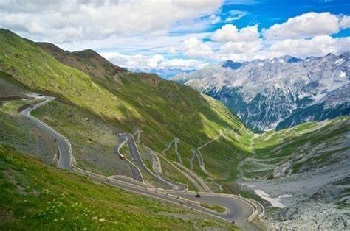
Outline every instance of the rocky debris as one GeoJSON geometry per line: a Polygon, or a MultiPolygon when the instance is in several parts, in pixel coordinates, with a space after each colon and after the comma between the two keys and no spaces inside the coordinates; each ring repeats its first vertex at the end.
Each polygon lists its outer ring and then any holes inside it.
{"type": "Polygon", "coordinates": [[[291,172],[292,161],[288,161],[279,166],[274,169],[273,174],[273,178],[279,178],[287,175],[287,174],[291,172]]]}
{"type": "Polygon", "coordinates": [[[271,217],[268,221],[274,230],[285,231],[297,231],[306,230],[310,231],[317,230],[342,231],[350,229],[350,211],[345,209],[338,209],[335,205],[331,204],[315,202],[304,202],[297,205],[291,207],[280,209],[271,213],[271,217]]]}

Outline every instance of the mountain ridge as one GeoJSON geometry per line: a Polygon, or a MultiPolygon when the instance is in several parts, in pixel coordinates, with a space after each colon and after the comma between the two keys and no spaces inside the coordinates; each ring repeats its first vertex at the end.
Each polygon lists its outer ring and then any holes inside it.
{"type": "MultiPolygon", "coordinates": [[[[62,53],[61,62],[51,54],[30,41],[0,30],[0,87],[8,89],[4,95],[17,93],[16,87],[20,86],[31,91],[56,96],[57,100],[44,105],[33,112],[33,116],[46,123],[69,140],[72,146],[77,166],[89,173],[111,178],[121,176],[128,181],[132,174],[126,162],[113,152],[113,148],[124,142],[121,136],[125,132],[132,134],[145,166],[152,171],[152,164],[157,163],[162,169],[163,176],[174,181],[186,184],[193,190],[199,190],[185,175],[197,175],[197,183],[202,182],[211,189],[207,191],[229,192],[256,199],[264,203],[266,217],[276,216],[272,222],[275,227],[282,227],[286,224],[292,228],[297,221],[299,227],[304,227],[306,216],[312,226],[336,228],[348,226],[348,215],[343,213],[349,206],[348,174],[349,158],[349,116],[321,123],[308,123],[279,131],[271,131],[260,135],[252,133],[241,121],[219,102],[186,86],[163,80],[155,74],[138,74],[121,71],[113,78],[107,75],[92,76],[89,68],[78,69],[85,66],[92,67],[90,56],[97,57],[92,49],[75,54],[58,49],[58,53],[62,53]],[[246,191],[244,187],[253,187],[249,191],[262,190],[275,199],[284,202],[291,202],[292,207],[281,209],[272,208],[271,204],[246,191]],[[338,175],[336,182],[319,182],[320,170],[328,166],[342,171],[342,175],[338,175]],[[303,187],[292,187],[301,195],[290,195],[284,184],[292,185],[302,183],[303,187]],[[330,206],[335,214],[331,217],[322,212],[330,206]],[[312,184],[303,178],[311,176],[318,184],[312,184]],[[69,66],[63,63],[73,56],[75,61],[69,66]],[[316,213],[321,223],[312,223],[316,213]],[[339,197],[330,196],[334,191],[339,197]],[[335,191],[334,184],[340,184],[335,191]]],[[[3,148],[2,144],[10,145],[26,153],[33,154],[45,160],[48,165],[52,164],[57,146],[54,140],[47,137],[24,118],[18,115],[18,107],[36,104],[35,99],[5,102],[0,107],[0,152],[5,149],[4,158],[0,157],[0,168],[4,167],[1,161],[10,159],[12,151],[7,148],[3,148]]],[[[332,91],[324,105],[326,109],[348,102],[348,85],[341,81],[335,82],[339,85],[330,87],[332,91]]],[[[153,181],[141,168],[146,183],[156,190],[165,186],[153,181]]],[[[131,151],[124,147],[119,150],[127,160],[132,162],[131,151]]],[[[305,88],[314,89],[327,83],[311,81],[305,88]]],[[[214,74],[223,68],[219,66],[206,67],[214,74]]],[[[283,95],[286,89],[274,87],[270,90],[283,95]]],[[[237,91],[235,98],[244,102],[246,96],[237,91]]],[[[219,84],[230,84],[229,80],[222,81],[221,75],[216,75],[219,84]]],[[[322,91],[312,95],[315,99],[322,100],[322,91]]],[[[253,98],[261,100],[267,92],[263,91],[253,98]]],[[[300,99],[300,104],[305,106],[309,103],[308,99],[300,99]]],[[[108,67],[101,66],[102,73],[108,73],[108,67]]],[[[16,188],[5,182],[6,190],[16,188]]],[[[292,60],[291,65],[300,65],[299,60],[292,60]]],[[[26,171],[20,163],[16,168],[26,171]]],[[[285,104],[279,97],[281,109],[285,104]]],[[[327,59],[333,59],[337,56],[328,55],[327,59]]],[[[254,83],[259,83],[259,78],[253,78],[254,83]]],[[[322,58],[309,60],[319,62],[322,58]]],[[[274,65],[270,63],[268,67],[273,69],[274,65]]],[[[23,204],[13,204],[16,208],[23,204]]],[[[23,198],[16,194],[14,198],[23,198]]],[[[203,193],[199,200],[204,200],[203,193]]],[[[254,73],[258,73],[258,67],[254,73]]]]}
{"type": "Polygon", "coordinates": [[[111,63],[95,51],[91,49],[87,49],[82,51],[76,51],[72,52],[66,51],[51,43],[35,43],[40,47],[52,55],[59,61],[64,64],[80,70],[95,78],[104,79],[114,79],[115,81],[119,81],[118,74],[127,72],[127,70],[111,63]]]}
{"type": "MultiPolygon", "coordinates": [[[[197,92],[187,86],[183,86],[173,82],[164,80],[153,74],[135,74],[123,70],[117,73],[116,78],[96,78],[90,75],[90,70],[86,68],[81,71],[82,67],[91,66],[90,59],[76,58],[76,53],[80,56],[97,56],[95,52],[88,51],[75,53],[67,52],[50,45],[50,49],[44,50],[34,43],[23,39],[13,33],[3,32],[0,35],[0,45],[2,53],[0,54],[1,70],[15,80],[35,91],[55,96],[58,100],[38,110],[43,120],[59,131],[66,130],[70,135],[61,132],[68,138],[78,136],[74,131],[69,129],[73,125],[66,125],[66,121],[62,121],[62,126],[55,127],[61,123],[62,118],[71,118],[75,123],[84,125],[83,118],[75,118],[74,114],[83,115],[80,111],[86,111],[85,117],[97,117],[98,123],[107,124],[117,130],[132,133],[137,129],[143,130],[142,139],[143,143],[156,152],[161,153],[174,138],[180,138],[180,151],[184,161],[184,165],[189,168],[192,148],[197,147],[217,136],[221,130],[229,128],[239,133],[237,137],[232,135],[224,137],[214,144],[217,149],[222,151],[221,155],[227,156],[226,161],[217,160],[215,153],[206,153],[207,169],[219,178],[227,178],[225,166],[234,163],[248,153],[244,142],[240,142],[241,136],[248,136],[249,132],[243,125],[240,120],[219,102],[197,92]],[[73,55],[74,61],[68,66],[64,64],[65,60],[70,60],[73,55]],[[48,51],[57,54],[52,56],[48,51]],[[230,149],[235,150],[233,155],[231,153],[230,149]],[[60,54],[61,62],[57,59],[60,54]]],[[[78,142],[72,144],[79,153],[76,158],[81,161],[85,161],[85,166],[97,166],[93,159],[89,160],[84,159],[87,154],[81,149],[82,143],[78,142]]],[[[195,161],[194,169],[198,174],[206,175],[195,161]]],[[[101,73],[108,73],[108,67],[114,67],[113,63],[101,68],[101,73]]],[[[176,160],[175,152],[171,151],[168,155],[169,159],[176,160]]],[[[104,147],[104,155],[109,156],[104,147]]]]}
{"type": "Polygon", "coordinates": [[[226,62],[220,66],[216,65],[208,66],[197,72],[184,75],[177,75],[173,80],[193,87],[221,101],[235,113],[250,127],[257,131],[285,128],[311,120],[322,120],[335,117],[341,115],[350,115],[350,98],[344,94],[349,89],[350,83],[350,52],[337,55],[329,54],[323,57],[310,57],[303,60],[293,57],[287,56],[265,60],[257,60],[242,63],[226,62]],[[318,116],[318,111],[311,110],[314,105],[318,105],[318,108],[325,112],[323,117],[318,116]],[[299,110],[306,110],[308,107],[311,112],[304,116],[298,113],[299,110]],[[344,108],[341,113],[336,113],[338,107],[344,108]],[[289,121],[283,121],[288,118],[289,121]]]}

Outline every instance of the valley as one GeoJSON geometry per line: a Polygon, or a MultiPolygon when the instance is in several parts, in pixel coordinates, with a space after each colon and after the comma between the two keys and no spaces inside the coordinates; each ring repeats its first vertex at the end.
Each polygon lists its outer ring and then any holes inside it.
{"type": "Polygon", "coordinates": [[[11,229],[15,228],[18,219],[21,227],[33,229],[44,220],[51,219],[47,226],[59,230],[87,226],[88,230],[98,229],[201,230],[209,229],[230,230],[253,230],[305,228],[343,230],[349,227],[349,147],[350,120],[348,115],[320,122],[308,122],[289,128],[256,134],[220,102],[187,86],[164,80],[155,75],[131,73],[110,63],[94,51],[67,52],[51,44],[39,44],[23,39],[8,30],[0,30],[0,126],[1,181],[2,186],[0,214],[5,217],[0,226],[11,229]],[[44,189],[51,191],[45,200],[59,207],[43,213],[43,205],[38,198],[44,189]],[[82,210],[89,219],[80,216],[78,224],[68,217],[82,210]],[[23,207],[22,200],[30,201],[35,209],[30,211],[23,207]],[[92,215],[90,208],[97,208],[99,215],[92,215]],[[74,210],[74,201],[79,204],[79,210],[74,210]],[[60,218],[53,215],[63,212],[60,218]],[[24,176],[23,171],[31,171],[24,176]],[[113,204],[107,195],[113,198],[113,204]]]}

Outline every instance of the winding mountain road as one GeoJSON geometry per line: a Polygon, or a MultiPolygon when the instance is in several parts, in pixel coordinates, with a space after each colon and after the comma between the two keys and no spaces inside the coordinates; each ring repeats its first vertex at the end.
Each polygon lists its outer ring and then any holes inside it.
{"type": "Polygon", "coordinates": [[[186,190],[186,186],[184,185],[175,183],[170,181],[165,178],[155,174],[147,168],[144,164],[142,160],[139,152],[134,139],[130,134],[126,133],[125,134],[128,144],[129,150],[132,158],[137,166],[141,169],[142,169],[150,175],[156,180],[166,184],[172,187],[173,189],[178,190],[186,190]]]}
{"type": "MultiPolygon", "coordinates": [[[[144,195],[178,204],[195,210],[230,222],[234,221],[238,225],[246,223],[255,215],[257,210],[252,202],[242,198],[229,194],[207,193],[202,193],[200,198],[197,198],[195,192],[190,192],[174,190],[164,190],[151,187],[147,185],[141,186],[126,182],[111,179],[107,177],[82,170],[73,166],[73,158],[71,145],[68,139],[43,122],[31,115],[32,111],[50,102],[56,98],[51,97],[36,95],[35,99],[42,99],[43,101],[27,108],[21,111],[20,114],[30,119],[40,128],[47,132],[51,137],[55,139],[59,150],[58,167],[64,169],[73,170],[78,173],[88,175],[96,179],[129,191],[135,193],[144,195]],[[217,204],[227,208],[227,211],[223,213],[218,213],[201,206],[201,203],[217,204]]],[[[145,168],[146,172],[150,171],[144,164],[141,159],[134,140],[130,134],[126,134],[128,144],[133,160],[141,168],[145,168]]]]}
{"type": "Polygon", "coordinates": [[[66,138],[48,125],[31,115],[31,112],[36,109],[50,102],[56,98],[52,97],[44,96],[36,95],[30,95],[36,99],[40,99],[45,100],[32,106],[30,106],[20,112],[21,115],[28,118],[34,123],[41,129],[48,133],[55,141],[57,145],[59,153],[58,160],[58,167],[63,169],[72,170],[72,150],[71,145],[67,138],[66,138]]]}
{"type": "Polygon", "coordinates": [[[221,213],[219,216],[224,219],[230,221],[234,220],[236,224],[237,223],[243,223],[252,213],[253,215],[254,210],[253,206],[241,199],[232,195],[227,194],[209,193],[201,193],[198,199],[195,192],[174,192],[175,195],[178,195],[187,199],[196,201],[200,203],[214,204],[219,205],[228,209],[227,213],[221,213]]]}
{"type": "MultiPolygon", "coordinates": [[[[140,182],[144,182],[143,176],[142,175],[140,171],[131,161],[127,159],[126,161],[127,161],[129,167],[131,172],[134,179],[140,182]]],[[[127,142],[128,141],[128,137],[127,137],[126,133],[123,133],[119,134],[120,138],[121,138],[122,142],[118,144],[118,145],[114,147],[114,153],[120,158],[121,155],[120,150],[127,142]]]]}

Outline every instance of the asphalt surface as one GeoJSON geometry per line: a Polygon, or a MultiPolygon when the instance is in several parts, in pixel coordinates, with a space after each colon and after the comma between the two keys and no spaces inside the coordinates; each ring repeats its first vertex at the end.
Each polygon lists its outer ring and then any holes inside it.
{"type": "MultiPolygon", "coordinates": [[[[143,178],[141,173],[138,168],[129,161],[130,160],[125,160],[123,161],[127,161],[129,167],[131,171],[133,179],[134,179],[138,181],[143,182],[143,178]]],[[[120,136],[122,140],[122,141],[119,145],[114,147],[114,152],[117,156],[117,158],[120,158],[120,150],[122,146],[126,143],[128,138],[127,138],[126,134],[122,133],[120,136]]]]}
{"type": "Polygon", "coordinates": [[[141,159],[140,154],[138,150],[135,142],[133,138],[130,134],[125,134],[125,137],[126,135],[128,141],[128,145],[130,152],[131,156],[135,163],[138,167],[146,172],[156,180],[169,185],[175,189],[178,190],[185,190],[186,188],[186,186],[184,185],[180,185],[170,181],[165,178],[156,175],[147,168],[144,164],[141,159]]]}
{"type": "MultiPolygon", "coordinates": [[[[218,216],[223,219],[230,221],[234,220],[237,223],[241,223],[245,221],[254,211],[252,206],[245,201],[242,200],[229,195],[209,193],[201,193],[201,198],[196,198],[196,193],[192,192],[176,191],[167,191],[174,195],[182,197],[187,199],[201,203],[214,204],[222,206],[227,208],[229,212],[221,214],[206,210],[207,213],[218,216]]],[[[127,134],[128,144],[132,157],[135,162],[138,166],[138,167],[143,169],[148,172],[150,170],[145,167],[142,161],[136,145],[133,138],[130,134],[127,134]]],[[[191,205],[191,207],[195,206],[194,209],[202,209],[202,207],[197,205],[191,205]]]]}
{"type": "Polygon", "coordinates": [[[34,123],[41,129],[49,134],[55,141],[57,145],[59,154],[58,157],[58,167],[61,168],[69,170],[73,169],[72,168],[72,161],[70,149],[70,145],[67,140],[63,138],[63,136],[46,124],[38,119],[31,115],[31,112],[39,107],[44,105],[55,99],[54,97],[35,96],[37,97],[34,98],[38,99],[42,99],[45,100],[39,103],[38,103],[31,107],[29,107],[21,111],[20,114],[28,118],[34,123]]]}
{"type": "Polygon", "coordinates": [[[231,195],[226,194],[206,193],[200,194],[200,198],[197,198],[195,192],[182,192],[170,190],[166,190],[153,188],[146,185],[142,186],[138,186],[132,183],[127,182],[123,182],[119,180],[112,180],[107,178],[103,176],[94,174],[90,176],[100,181],[103,181],[109,184],[125,190],[144,195],[154,197],[154,198],[164,200],[182,205],[221,219],[231,222],[233,221],[239,225],[247,224],[246,220],[250,217],[253,212],[252,206],[245,201],[231,195]],[[208,209],[200,205],[201,203],[221,205],[229,210],[223,213],[219,213],[208,209]]]}
{"type": "Polygon", "coordinates": [[[134,179],[140,182],[144,182],[142,175],[139,169],[128,160],[127,159],[129,167],[131,171],[133,178],[134,179]]]}
{"type": "Polygon", "coordinates": [[[229,210],[227,213],[220,214],[219,216],[224,219],[230,221],[234,220],[236,224],[237,223],[243,223],[253,212],[253,207],[246,202],[240,199],[234,197],[230,195],[210,193],[201,193],[199,198],[195,197],[196,193],[192,192],[173,192],[174,195],[178,195],[187,199],[193,200],[198,202],[203,203],[214,205],[219,205],[225,207],[229,210]]]}
{"type": "MultiPolygon", "coordinates": [[[[108,183],[132,192],[145,195],[183,205],[204,213],[229,221],[235,221],[235,223],[243,223],[253,214],[254,210],[252,206],[248,202],[228,194],[202,193],[200,198],[197,198],[195,192],[189,192],[158,190],[152,188],[142,187],[138,187],[132,184],[125,182],[121,182],[110,180],[103,176],[94,176],[96,179],[108,182],[108,183]],[[218,213],[200,206],[200,203],[216,204],[227,208],[229,210],[225,213],[218,213]]],[[[44,101],[23,110],[19,113],[31,120],[40,128],[47,132],[51,137],[55,139],[59,150],[58,167],[70,170],[72,169],[72,156],[70,142],[60,134],[46,124],[31,115],[31,111],[35,110],[35,109],[48,103],[55,99],[52,97],[37,96],[36,99],[43,99],[44,101]]],[[[135,143],[131,135],[129,134],[124,134],[128,139],[128,145],[133,159],[138,166],[148,172],[150,171],[145,167],[141,159],[135,143]]],[[[140,176],[142,178],[141,173],[140,176]]]]}

